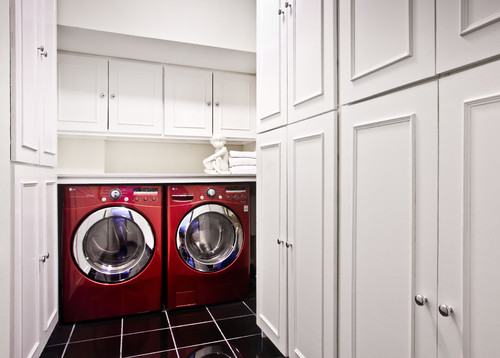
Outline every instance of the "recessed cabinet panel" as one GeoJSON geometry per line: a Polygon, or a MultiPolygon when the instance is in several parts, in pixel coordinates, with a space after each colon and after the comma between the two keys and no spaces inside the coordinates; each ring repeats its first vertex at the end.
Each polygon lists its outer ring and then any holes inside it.
{"type": "Polygon", "coordinates": [[[495,56],[500,54],[500,1],[474,0],[436,0],[437,20],[437,72],[443,72],[495,56]]]}
{"type": "Polygon", "coordinates": [[[436,355],[437,287],[437,99],[437,83],[430,83],[418,87],[342,108],[340,144],[340,187],[339,318],[339,358],[403,357],[428,358],[436,355]],[[415,305],[414,296],[419,294],[429,298],[423,307],[415,305]]]}
{"type": "Polygon", "coordinates": [[[215,72],[213,80],[213,99],[214,103],[213,116],[214,134],[220,134],[230,138],[255,138],[255,75],[249,75],[229,73],[215,72]]]}
{"type": "Polygon", "coordinates": [[[165,135],[198,136],[210,137],[212,133],[212,72],[207,70],[195,69],[170,66],[165,66],[165,135]]]}
{"type": "Polygon", "coordinates": [[[500,83],[494,73],[500,73],[499,61],[440,79],[440,168],[439,283],[439,304],[446,304],[454,310],[450,317],[439,316],[439,358],[453,358],[492,357],[500,353],[500,343],[498,339],[500,312],[497,299],[500,294],[500,244],[498,238],[500,234],[499,210],[500,194],[497,187],[500,177],[499,141],[500,129],[500,83]]]}
{"type": "Polygon", "coordinates": [[[368,0],[339,0],[339,49],[340,103],[345,104],[413,82],[435,75],[434,54],[434,1],[391,0],[382,2],[375,2],[368,0]]]}
{"type": "Polygon", "coordinates": [[[109,60],[109,132],[114,133],[151,134],[161,134],[163,129],[163,70],[161,65],[136,62],[109,60]]]}
{"type": "Polygon", "coordinates": [[[60,53],[58,56],[58,80],[59,84],[58,93],[58,129],[62,131],[107,132],[108,100],[108,60],[99,58],[60,53]]]}
{"type": "Polygon", "coordinates": [[[287,292],[287,252],[285,244],[287,238],[286,217],[287,200],[286,145],[286,127],[261,134],[257,137],[258,168],[257,175],[257,216],[259,220],[257,227],[257,256],[259,260],[257,268],[257,322],[263,331],[280,351],[286,354],[288,337],[287,292]]]}
{"type": "Polygon", "coordinates": [[[287,66],[286,43],[287,38],[286,31],[286,26],[287,18],[277,12],[282,9],[280,0],[256,0],[257,33],[256,38],[258,50],[256,54],[257,80],[257,131],[260,132],[283,125],[287,123],[287,114],[286,110],[287,104],[287,74],[286,70],[287,66]]]}

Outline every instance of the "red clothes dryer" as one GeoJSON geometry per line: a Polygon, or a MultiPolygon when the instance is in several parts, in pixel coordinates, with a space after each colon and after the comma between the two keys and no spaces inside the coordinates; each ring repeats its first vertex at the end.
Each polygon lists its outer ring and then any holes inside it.
{"type": "Polygon", "coordinates": [[[167,188],[167,281],[166,307],[171,308],[209,304],[245,298],[248,294],[250,269],[250,232],[249,191],[248,185],[222,185],[175,185],[167,188]]]}
{"type": "Polygon", "coordinates": [[[67,186],[62,189],[62,249],[61,254],[62,292],[61,297],[62,321],[69,322],[119,316],[162,309],[161,289],[162,281],[162,221],[163,217],[162,190],[161,186],[67,186]]]}

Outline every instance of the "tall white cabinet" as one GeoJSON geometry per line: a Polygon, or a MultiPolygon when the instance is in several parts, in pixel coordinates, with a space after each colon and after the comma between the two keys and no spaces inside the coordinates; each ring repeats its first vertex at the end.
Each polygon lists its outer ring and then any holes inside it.
{"type": "Polygon", "coordinates": [[[11,34],[13,46],[11,51],[12,75],[11,145],[12,179],[11,193],[12,197],[14,257],[13,276],[14,287],[13,304],[13,357],[34,357],[39,356],[58,319],[58,300],[57,273],[58,269],[57,232],[57,182],[55,166],[57,165],[57,81],[56,0],[14,0],[13,5],[11,34]]]}
{"type": "Polygon", "coordinates": [[[257,178],[257,323],[282,353],[291,357],[333,357],[336,350],[335,337],[336,301],[335,290],[336,272],[336,114],[331,112],[326,114],[261,134],[257,136],[258,167],[257,178]]]}

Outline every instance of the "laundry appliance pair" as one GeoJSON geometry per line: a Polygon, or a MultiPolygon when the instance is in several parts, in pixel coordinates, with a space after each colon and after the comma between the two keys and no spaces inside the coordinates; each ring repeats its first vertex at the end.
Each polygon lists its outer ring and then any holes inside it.
{"type": "Polygon", "coordinates": [[[247,185],[176,185],[165,187],[158,185],[122,185],[116,186],[102,185],[84,186],[76,185],[62,187],[61,274],[61,305],[62,321],[69,322],[105,318],[161,310],[165,300],[167,308],[172,308],[221,302],[244,298],[248,293],[250,261],[249,194],[247,185]],[[162,299],[162,287],[166,287],[166,300],[162,299]],[[165,202],[163,196],[164,190],[167,194],[165,202]]]}

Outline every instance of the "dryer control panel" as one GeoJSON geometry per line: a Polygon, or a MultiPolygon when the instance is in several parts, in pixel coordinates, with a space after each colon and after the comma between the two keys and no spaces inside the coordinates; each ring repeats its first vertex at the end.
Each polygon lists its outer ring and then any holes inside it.
{"type": "Polygon", "coordinates": [[[187,185],[169,186],[169,195],[168,202],[195,202],[212,201],[233,203],[248,204],[249,200],[249,186],[244,184],[240,185],[205,184],[201,185],[187,185]]]}
{"type": "Polygon", "coordinates": [[[161,186],[107,186],[69,186],[65,187],[65,207],[80,207],[94,205],[98,203],[115,205],[118,204],[131,204],[153,206],[162,205],[161,186]]]}

